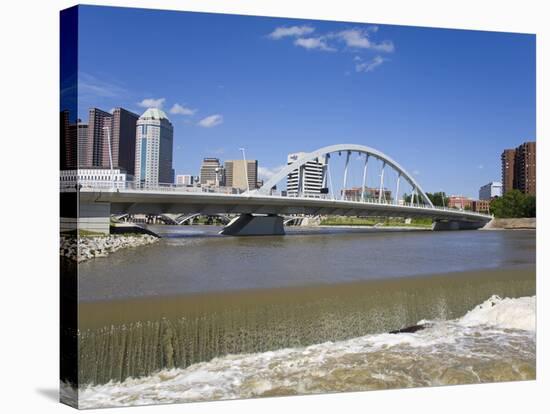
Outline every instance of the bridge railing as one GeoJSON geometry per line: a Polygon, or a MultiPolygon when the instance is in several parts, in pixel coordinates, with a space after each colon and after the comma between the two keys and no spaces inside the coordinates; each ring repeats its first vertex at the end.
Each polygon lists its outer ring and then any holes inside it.
{"type": "Polygon", "coordinates": [[[78,184],[74,181],[60,181],[60,191],[74,191],[78,188],[80,190],[103,190],[107,191],[126,190],[173,192],[194,193],[238,194],[243,192],[237,189],[228,187],[200,187],[184,186],[171,183],[159,183],[154,185],[142,184],[131,181],[122,182],[120,181],[95,181],[91,182],[85,181],[79,181],[78,184]]]}
{"type": "Polygon", "coordinates": [[[397,202],[393,199],[387,200],[370,197],[365,197],[362,201],[361,197],[353,196],[344,196],[340,198],[335,197],[329,194],[318,194],[306,193],[301,195],[289,194],[286,196],[290,198],[320,199],[334,201],[342,201],[382,205],[406,207],[454,212],[464,212],[485,217],[488,214],[467,210],[441,206],[434,206],[432,207],[426,204],[420,203],[400,202],[402,203],[397,202]]]}

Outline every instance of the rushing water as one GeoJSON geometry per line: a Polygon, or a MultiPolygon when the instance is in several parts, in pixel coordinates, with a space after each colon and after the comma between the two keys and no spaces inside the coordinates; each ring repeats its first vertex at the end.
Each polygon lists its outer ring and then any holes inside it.
{"type": "Polygon", "coordinates": [[[369,335],[338,342],[327,342],[306,347],[287,348],[269,352],[239,355],[230,355],[193,365],[186,369],[165,369],[143,378],[130,378],[120,383],[84,387],[80,392],[79,408],[89,408],[197,401],[223,399],[366,390],[534,379],[536,374],[535,359],[535,298],[503,299],[492,297],[459,319],[447,321],[422,321],[430,327],[415,333],[369,335]]]}
{"type": "Polygon", "coordinates": [[[535,293],[535,232],[474,231],[456,232],[390,232],[323,230],[292,233],[286,236],[237,238],[217,236],[215,228],[194,226],[173,228],[164,226],[165,238],[155,245],[123,251],[79,265],[79,376],[80,380],[79,403],[81,408],[323,392],[526,379],[535,377],[534,299],[485,301],[493,295],[504,297],[532,297],[535,293]],[[426,329],[414,333],[386,334],[422,320],[432,321],[426,329]],[[482,309],[473,308],[484,302],[482,309]]]}

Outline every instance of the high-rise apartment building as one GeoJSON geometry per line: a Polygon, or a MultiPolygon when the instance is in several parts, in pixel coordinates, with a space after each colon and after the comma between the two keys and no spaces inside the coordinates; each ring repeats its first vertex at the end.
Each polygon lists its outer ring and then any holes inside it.
{"type": "Polygon", "coordinates": [[[224,186],[224,173],[223,168],[218,158],[204,158],[200,170],[200,184],[204,186],[208,185],[215,186],[224,186]]]}
{"type": "Polygon", "coordinates": [[[229,160],[224,162],[226,176],[225,185],[228,187],[232,187],[244,191],[256,189],[258,184],[258,160],[229,160]]]}
{"type": "Polygon", "coordinates": [[[157,108],[149,108],[141,115],[137,121],[136,129],[135,162],[135,168],[134,172],[136,184],[143,188],[154,187],[160,184],[172,184],[174,180],[174,171],[172,167],[173,141],[173,127],[166,115],[163,111],[157,108]]]}
{"type": "Polygon", "coordinates": [[[526,194],[532,195],[536,194],[536,142],[525,142],[516,149],[516,188],[526,194]]]}
{"type": "MultiPolygon", "coordinates": [[[[324,178],[325,180],[326,158],[322,157],[308,162],[299,169],[296,169],[287,176],[287,196],[310,195],[320,194],[322,189],[325,185],[324,178]]],[[[300,152],[288,154],[287,163],[290,164],[303,157],[307,153],[300,152]]]]}
{"type": "Polygon", "coordinates": [[[502,187],[503,187],[502,183],[498,182],[491,182],[481,187],[479,191],[479,200],[490,200],[496,197],[501,197],[502,195],[502,187]]]}
{"type": "Polygon", "coordinates": [[[536,195],[536,142],[526,142],[514,149],[505,149],[501,155],[502,169],[502,176],[503,194],[513,189],[517,189],[526,194],[536,195]]]}
{"type": "Polygon", "coordinates": [[[507,149],[503,151],[501,156],[502,172],[502,176],[503,194],[513,189],[514,189],[515,163],[515,149],[507,149]]]}

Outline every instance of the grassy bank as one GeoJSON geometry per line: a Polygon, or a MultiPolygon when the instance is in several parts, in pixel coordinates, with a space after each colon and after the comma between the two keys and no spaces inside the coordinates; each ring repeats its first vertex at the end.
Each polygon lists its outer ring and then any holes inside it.
{"type": "Polygon", "coordinates": [[[385,218],[383,219],[371,218],[350,217],[334,216],[324,218],[319,225],[342,226],[383,226],[416,227],[431,228],[432,224],[432,220],[423,218],[412,219],[409,223],[406,223],[404,219],[393,219],[385,218]]]}
{"type": "Polygon", "coordinates": [[[80,230],[75,230],[60,232],[61,236],[69,237],[72,236],[74,237],[77,233],[78,231],[78,236],[82,238],[85,237],[107,237],[108,235],[103,233],[85,230],[79,229],[80,230]]]}

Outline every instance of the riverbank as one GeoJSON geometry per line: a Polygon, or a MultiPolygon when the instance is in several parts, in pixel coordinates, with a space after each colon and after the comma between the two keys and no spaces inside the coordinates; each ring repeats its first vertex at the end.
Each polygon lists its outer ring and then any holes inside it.
{"type": "Polygon", "coordinates": [[[483,230],[536,230],[536,218],[532,218],[495,218],[484,227],[483,226],[483,230]]]}
{"type": "Polygon", "coordinates": [[[119,250],[124,249],[148,245],[156,243],[160,238],[147,234],[117,234],[106,236],[92,236],[84,237],[80,236],[77,238],[73,236],[61,236],[60,241],[60,255],[66,257],[79,263],[95,258],[104,257],[119,250]]]}

